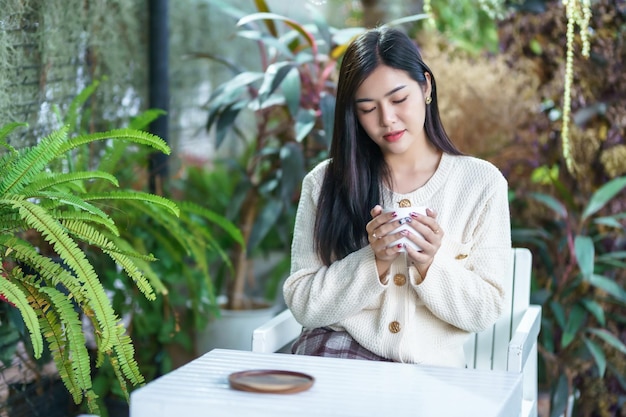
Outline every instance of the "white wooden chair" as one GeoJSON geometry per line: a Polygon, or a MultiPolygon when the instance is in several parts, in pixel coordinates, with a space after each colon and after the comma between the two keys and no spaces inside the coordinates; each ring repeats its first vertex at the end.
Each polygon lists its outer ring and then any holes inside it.
{"type": "MultiPolygon", "coordinates": [[[[530,250],[523,248],[514,248],[510,275],[506,277],[504,285],[508,295],[505,313],[491,328],[473,335],[464,346],[468,367],[482,369],[503,370],[523,373],[523,399],[521,416],[536,417],[538,389],[537,382],[537,339],[541,323],[541,307],[537,305],[530,305],[530,285],[532,256],[530,250]]],[[[287,352],[291,344],[301,332],[302,327],[288,309],[283,311],[266,323],[254,330],[252,337],[252,350],[256,352],[287,352]]]]}

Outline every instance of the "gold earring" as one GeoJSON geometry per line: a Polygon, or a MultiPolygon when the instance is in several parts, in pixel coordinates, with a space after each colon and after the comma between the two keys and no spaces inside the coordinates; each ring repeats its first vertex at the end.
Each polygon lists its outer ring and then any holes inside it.
{"type": "Polygon", "coordinates": [[[432,100],[431,96],[428,96],[429,97],[426,97],[425,102],[428,106],[432,101],[432,100]]]}

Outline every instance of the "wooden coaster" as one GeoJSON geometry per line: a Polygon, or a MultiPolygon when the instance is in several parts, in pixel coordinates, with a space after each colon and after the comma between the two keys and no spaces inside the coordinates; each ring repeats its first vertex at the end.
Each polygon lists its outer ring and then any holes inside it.
{"type": "Polygon", "coordinates": [[[280,370],[249,370],[247,371],[236,372],[229,375],[229,381],[231,388],[243,391],[262,393],[284,394],[295,393],[307,390],[313,385],[314,379],[312,376],[303,373],[280,370]]]}

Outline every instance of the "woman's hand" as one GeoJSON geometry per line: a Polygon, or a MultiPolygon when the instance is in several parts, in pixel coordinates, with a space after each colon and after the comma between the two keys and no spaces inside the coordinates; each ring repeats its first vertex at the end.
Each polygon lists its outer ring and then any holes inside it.
{"type": "Polygon", "coordinates": [[[413,242],[423,250],[418,251],[406,245],[408,259],[417,269],[423,280],[429,268],[433,261],[433,259],[440,247],[444,233],[436,221],[437,214],[432,209],[426,209],[426,215],[420,214],[412,213],[412,221],[409,225],[422,235],[422,238],[411,233],[406,237],[413,242]]]}
{"type": "Polygon", "coordinates": [[[376,205],[370,212],[372,219],[366,226],[366,230],[368,234],[368,240],[375,254],[379,276],[385,275],[390,266],[404,246],[400,244],[389,247],[393,243],[405,235],[401,232],[389,234],[399,226],[394,222],[390,222],[397,217],[397,213],[393,212],[383,213],[383,209],[380,205],[376,205]]]}

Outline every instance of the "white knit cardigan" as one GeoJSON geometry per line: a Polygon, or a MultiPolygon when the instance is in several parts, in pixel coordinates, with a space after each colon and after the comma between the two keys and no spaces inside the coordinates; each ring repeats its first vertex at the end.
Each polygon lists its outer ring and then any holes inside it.
{"type": "Polygon", "coordinates": [[[336,330],[346,330],[359,344],[378,355],[400,362],[465,367],[463,345],[470,333],[481,331],[494,323],[502,312],[505,295],[500,282],[510,266],[511,242],[507,182],[499,170],[489,162],[468,156],[453,156],[444,153],[437,170],[425,185],[409,194],[385,193],[383,207],[397,207],[400,200],[408,199],[413,206],[428,206],[437,212],[437,221],[444,233],[443,241],[423,282],[417,285],[418,271],[413,267],[407,267],[405,255],[399,256],[389,269],[389,281],[384,285],[380,282],[372,249],[369,244],[326,267],[316,253],[313,239],[318,197],[328,161],[322,162],[304,178],[292,241],[291,272],[283,287],[285,301],[297,320],[306,328],[330,327],[336,330]]]}

